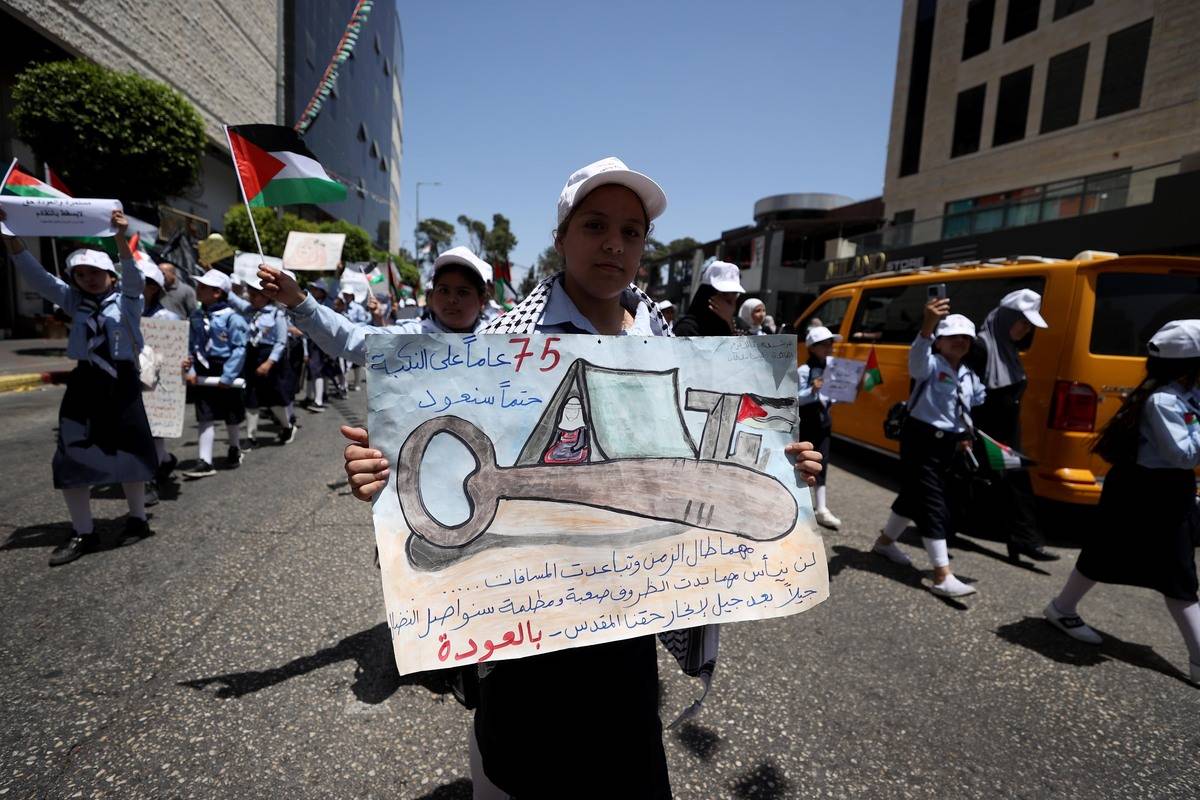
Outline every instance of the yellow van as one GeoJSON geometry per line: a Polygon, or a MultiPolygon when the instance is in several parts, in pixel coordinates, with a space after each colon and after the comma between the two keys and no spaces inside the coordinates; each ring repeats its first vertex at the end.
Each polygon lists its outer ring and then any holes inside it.
{"type": "MultiPolygon", "coordinates": [[[[1084,504],[1097,504],[1108,464],[1088,451],[1096,433],[1117,410],[1123,398],[1143,377],[1147,340],[1169,319],[1200,318],[1200,257],[1130,256],[1085,251],[1071,260],[1025,257],[880,274],[826,290],[799,318],[798,331],[804,331],[813,317],[844,339],[835,346],[834,356],[865,361],[874,347],[884,383],[868,392],[860,389],[855,403],[833,406],[833,436],[875,449],[897,454],[899,443],[883,437],[883,421],[890,406],[908,397],[907,354],[920,325],[931,284],[945,283],[953,313],[963,313],[979,325],[1005,294],[1020,288],[1032,289],[1043,296],[1042,313],[1050,327],[1036,331],[1021,356],[1030,381],[1022,404],[1022,451],[1038,463],[1030,469],[1036,495],[1051,500],[1084,504]]],[[[806,357],[801,336],[801,362],[806,357]]]]}

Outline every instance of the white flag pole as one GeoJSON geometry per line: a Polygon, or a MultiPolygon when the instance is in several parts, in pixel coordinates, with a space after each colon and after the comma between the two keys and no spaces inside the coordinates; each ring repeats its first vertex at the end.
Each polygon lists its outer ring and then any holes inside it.
{"type": "Polygon", "coordinates": [[[231,156],[235,170],[241,194],[247,211],[248,217],[254,236],[257,249],[261,258],[265,260],[265,255],[262,248],[259,236],[241,177],[236,152],[233,148],[228,125],[224,125],[223,128],[225,132],[230,149],[231,156]]]}

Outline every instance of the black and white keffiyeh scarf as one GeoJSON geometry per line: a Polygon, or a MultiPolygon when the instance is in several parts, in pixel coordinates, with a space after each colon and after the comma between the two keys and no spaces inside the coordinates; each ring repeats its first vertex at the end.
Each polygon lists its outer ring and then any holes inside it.
{"type": "MultiPolygon", "coordinates": [[[[699,712],[710,688],[719,650],[719,627],[716,623],[697,627],[670,631],[658,634],[659,640],[675,658],[683,672],[702,681],[703,695],[682,712],[669,727],[673,727],[699,712]]],[[[551,293],[557,283],[561,281],[563,273],[559,272],[541,281],[526,298],[509,311],[483,328],[480,334],[535,334],[541,320],[551,293]]],[[[655,336],[673,336],[670,325],[653,300],[633,283],[628,288],[649,311],[651,327],[655,336]]]]}

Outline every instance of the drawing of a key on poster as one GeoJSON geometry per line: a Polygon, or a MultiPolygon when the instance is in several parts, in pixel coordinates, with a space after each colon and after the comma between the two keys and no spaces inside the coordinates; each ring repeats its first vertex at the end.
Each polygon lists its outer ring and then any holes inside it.
{"type": "Polygon", "coordinates": [[[429,334],[370,336],[368,365],[370,443],[392,464],[391,477],[373,506],[388,621],[400,674],[512,658],[703,625],[778,617],[810,609],[828,596],[827,563],[813,520],[809,494],[782,449],[796,437],[795,339],[787,336],[672,338],[429,334]]]}

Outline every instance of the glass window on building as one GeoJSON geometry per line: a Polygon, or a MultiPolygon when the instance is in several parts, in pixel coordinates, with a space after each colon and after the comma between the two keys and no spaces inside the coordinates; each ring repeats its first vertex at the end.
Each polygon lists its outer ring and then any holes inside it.
{"type": "Polygon", "coordinates": [[[1009,0],[1006,18],[1004,41],[1007,42],[1034,31],[1037,27],[1040,8],[1040,0],[1009,0]]]}
{"type": "Polygon", "coordinates": [[[966,21],[962,57],[964,61],[989,49],[992,32],[995,6],[995,0],[969,0],[966,12],[966,21]]]}
{"type": "Polygon", "coordinates": [[[980,146],[983,112],[986,93],[986,84],[981,84],[958,93],[951,153],[951,158],[977,152],[980,146]]]}
{"type": "Polygon", "coordinates": [[[1124,208],[1127,204],[1131,174],[1131,168],[1106,173],[1085,178],[1082,213],[1093,213],[1124,208]]]}
{"type": "Polygon", "coordinates": [[[1042,221],[1079,216],[1081,209],[1081,202],[1084,180],[1080,178],[1054,182],[1047,184],[1044,189],[1044,199],[1042,205],[1042,221]]]}
{"type": "Polygon", "coordinates": [[[1032,224],[1039,222],[1042,193],[1042,186],[1026,188],[1007,193],[1009,206],[1007,206],[1005,218],[1005,227],[1015,227],[1032,224]]]}
{"type": "Polygon", "coordinates": [[[1089,50],[1089,45],[1085,44],[1051,58],[1048,65],[1043,110],[1040,130],[1043,134],[1073,126],[1078,124],[1089,50]]]}
{"type": "Polygon", "coordinates": [[[1151,19],[1112,34],[1108,37],[1096,116],[1098,118],[1139,108],[1153,20],[1151,19]]]}
{"type": "Polygon", "coordinates": [[[1093,5],[1094,0],[1055,0],[1053,19],[1055,21],[1088,7],[1093,5]]]}
{"type": "Polygon", "coordinates": [[[1005,75],[1000,80],[993,136],[993,147],[1021,140],[1025,137],[1033,73],[1033,65],[1005,75]]]}
{"type": "Polygon", "coordinates": [[[923,136],[923,127],[932,54],[934,29],[937,5],[936,0],[918,0],[915,22],[908,91],[905,114],[899,173],[900,177],[917,173],[919,167],[923,136]]]}
{"type": "Polygon", "coordinates": [[[1097,276],[1093,321],[1089,349],[1093,354],[1143,357],[1147,355],[1146,345],[1152,335],[1169,320],[1200,318],[1200,277],[1181,274],[1103,273],[1097,276]]]}

